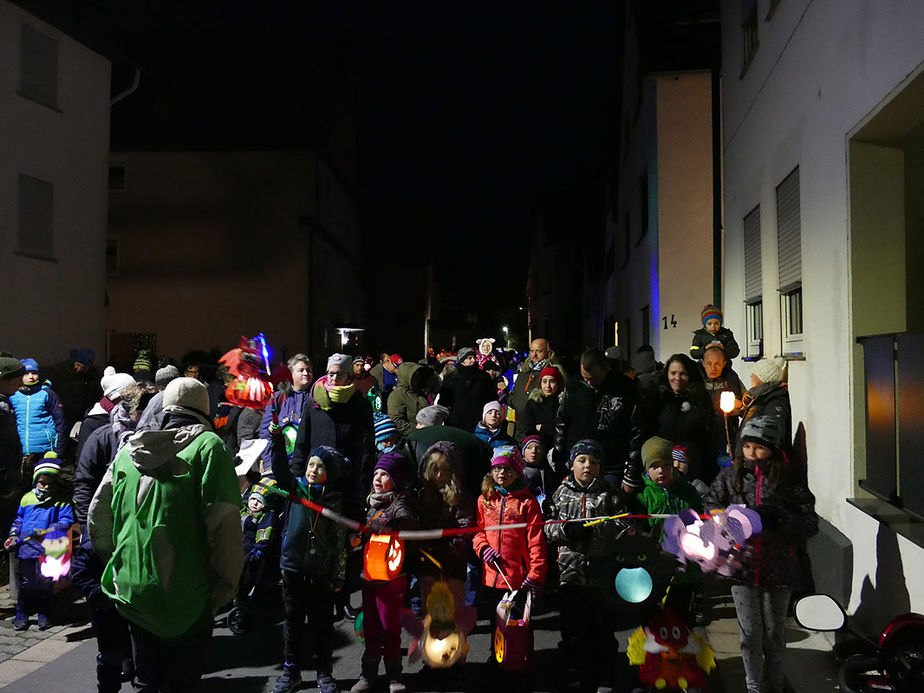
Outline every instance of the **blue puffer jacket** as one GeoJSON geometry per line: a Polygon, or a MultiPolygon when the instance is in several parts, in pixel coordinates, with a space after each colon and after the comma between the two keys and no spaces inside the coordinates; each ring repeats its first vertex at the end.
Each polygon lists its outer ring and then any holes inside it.
{"type": "Polygon", "coordinates": [[[32,532],[38,530],[58,529],[66,532],[74,522],[73,508],[70,502],[49,496],[42,501],[38,500],[33,489],[23,496],[10,532],[10,537],[15,537],[22,540],[18,549],[18,555],[20,559],[33,559],[44,555],[41,538],[35,539],[31,538],[32,532]]]}
{"type": "Polygon", "coordinates": [[[62,406],[58,397],[49,387],[38,384],[22,387],[10,398],[16,414],[18,431],[24,454],[43,453],[54,450],[61,458],[64,454],[64,447],[66,439],[65,423],[62,406]]]}

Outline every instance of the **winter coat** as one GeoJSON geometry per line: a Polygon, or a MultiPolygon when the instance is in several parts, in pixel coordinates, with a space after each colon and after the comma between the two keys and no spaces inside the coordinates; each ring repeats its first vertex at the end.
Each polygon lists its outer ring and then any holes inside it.
{"type": "Polygon", "coordinates": [[[366,398],[355,392],[345,403],[331,403],[326,411],[311,397],[305,398],[294,449],[290,461],[290,467],[296,477],[304,476],[310,451],[322,445],[335,448],[350,462],[335,482],[334,489],[343,493],[347,504],[359,504],[371,486],[375,455],[372,409],[366,398]]]}
{"type": "MultiPolygon", "coordinates": [[[[411,496],[405,493],[397,491],[392,491],[381,494],[369,494],[369,505],[366,515],[366,522],[371,534],[381,534],[386,531],[392,532],[417,529],[418,525],[416,510],[413,506],[413,500],[411,496]]],[[[405,574],[408,565],[416,563],[411,554],[414,547],[408,541],[405,545],[406,556],[399,575],[405,574]]],[[[382,581],[366,580],[365,571],[362,579],[374,584],[382,581]]],[[[367,542],[369,535],[364,535],[367,542]]]]}
{"type": "Polygon", "coordinates": [[[703,499],[707,509],[723,509],[733,503],[743,504],[760,512],[766,508],[772,508],[781,521],[778,527],[764,527],[759,535],[749,538],[743,571],[735,578],[745,585],[765,587],[788,587],[795,590],[813,590],[813,582],[805,541],[818,532],[818,519],[814,507],[815,500],[805,481],[800,481],[785,487],[774,488],[761,467],[740,458],[733,466],[722,469],[703,499]],[[734,490],[733,483],[738,463],[745,465],[740,492],[734,490]]]}
{"type": "MultiPolygon", "coordinates": [[[[594,526],[589,537],[575,542],[569,541],[564,530],[565,524],[547,524],[544,528],[545,536],[550,545],[559,545],[558,558],[561,585],[584,586],[590,584],[599,588],[610,589],[616,572],[612,558],[615,541],[628,526],[616,521],[607,521],[594,526]]],[[[601,477],[596,478],[585,488],[575,480],[573,474],[569,474],[555,492],[546,514],[547,520],[563,520],[614,515],[627,511],[626,505],[619,494],[601,477]]]]}
{"type": "MultiPolygon", "coordinates": [[[[692,508],[699,513],[703,513],[703,502],[701,496],[691,484],[684,480],[675,478],[669,486],[665,488],[655,483],[646,475],[644,478],[645,488],[636,498],[644,514],[678,514],[682,509],[692,508]]],[[[651,529],[660,528],[663,524],[663,519],[652,518],[647,521],[651,529]]]]}
{"type": "Polygon", "coordinates": [[[416,430],[416,415],[422,409],[431,404],[423,393],[423,389],[429,381],[431,370],[416,363],[404,362],[398,368],[398,385],[390,394],[387,401],[387,411],[401,435],[406,437],[416,430]]]}
{"type": "Polygon", "coordinates": [[[527,360],[521,367],[518,375],[515,379],[508,396],[507,400],[509,404],[516,412],[516,420],[515,437],[519,440],[528,435],[533,434],[532,430],[527,431],[526,423],[521,421],[528,405],[529,395],[539,388],[541,381],[540,374],[542,369],[547,366],[553,366],[560,367],[559,362],[553,353],[549,358],[543,361],[538,368],[534,368],[531,360],[527,360]]]}
{"type": "Polygon", "coordinates": [[[641,447],[651,436],[659,436],[686,447],[690,457],[688,479],[700,478],[707,484],[715,477],[716,472],[713,433],[715,417],[711,399],[701,385],[692,385],[677,395],[668,385],[660,385],[656,391],[649,391],[646,396],[641,397],[638,406],[632,416],[632,436],[631,453],[633,461],[641,468],[641,447]]]}
{"type": "MultiPolygon", "coordinates": [[[[346,541],[347,532],[344,526],[295,501],[286,502],[284,529],[280,563],[282,570],[316,577],[326,582],[333,589],[345,585],[347,552],[346,541]]],[[[272,449],[272,468],[279,488],[301,498],[309,499],[338,513],[342,512],[342,495],[334,491],[311,489],[303,475],[296,478],[287,462],[282,441],[275,438],[271,443],[272,449]]]]}
{"type": "Polygon", "coordinates": [[[243,565],[240,492],[231,457],[219,437],[200,424],[173,427],[168,416],[166,430],[136,432],[120,450],[94,496],[89,513],[89,532],[96,549],[108,560],[101,582],[105,593],[114,600],[120,615],[160,638],[173,638],[188,632],[209,608],[215,609],[229,602],[235,593],[243,565]]]}
{"type": "Polygon", "coordinates": [[[475,436],[486,443],[493,449],[505,446],[517,446],[516,441],[507,434],[505,422],[503,420],[499,429],[493,432],[481,422],[475,427],[474,432],[475,436]]]}
{"type": "Polygon", "coordinates": [[[80,424],[77,439],[77,447],[75,455],[75,460],[79,459],[82,449],[93,432],[99,428],[109,423],[109,415],[114,405],[105,400],[107,406],[103,407],[103,399],[94,405],[80,424]]]}
{"type": "Polygon", "coordinates": [[[369,373],[375,380],[379,393],[382,393],[383,398],[387,398],[393,390],[397,384],[397,375],[385,371],[384,366],[380,363],[373,366],[369,373]],[[386,379],[386,373],[388,377],[386,379]]]}
{"type": "Polygon", "coordinates": [[[73,361],[64,361],[52,367],[49,372],[49,378],[53,388],[60,400],[65,421],[65,429],[69,431],[75,423],[82,420],[87,412],[100,397],[100,375],[97,369],[92,366],[79,373],[74,370],[73,361]]]}
{"type": "Polygon", "coordinates": [[[17,428],[16,416],[12,404],[7,396],[0,394],[0,496],[7,498],[12,502],[15,494],[17,497],[20,490],[20,469],[22,454],[21,444],[17,428]]]}
{"type": "MultiPolygon", "coordinates": [[[[743,399],[745,406],[742,412],[739,433],[747,421],[753,417],[769,415],[775,417],[782,422],[785,433],[783,449],[787,454],[791,454],[793,437],[792,430],[791,404],[787,386],[781,383],[762,383],[746,392],[743,399]]],[[[738,440],[735,445],[735,455],[740,456],[742,443],[738,440]]]]}
{"type": "Polygon", "coordinates": [[[426,451],[435,443],[441,441],[452,442],[461,453],[463,468],[462,476],[465,492],[474,499],[480,494],[481,483],[490,466],[492,449],[488,444],[471,433],[452,426],[431,426],[416,430],[404,443],[418,466],[422,463],[426,451]]]}
{"type": "MultiPolygon", "coordinates": [[[[542,528],[542,516],[538,501],[521,478],[520,483],[505,493],[495,492],[489,500],[483,495],[479,497],[477,504],[477,523],[482,529],[473,536],[473,548],[477,556],[481,557],[483,550],[489,546],[500,554],[499,565],[505,576],[514,589],[518,589],[527,576],[539,584],[544,583],[547,567],[547,550],[542,528]],[[529,527],[486,531],[484,527],[529,522],[529,527]]],[[[483,584],[490,587],[506,589],[506,583],[493,564],[484,563],[483,568],[483,584]]]]}
{"type": "Polygon", "coordinates": [[[554,458],[560,475],[564,475],[566,462],[571,448],[579,440],[592,439],[600,443],[604,451],[604,458],[601,462],[601,473],[616,475],[629,486],[638,487],[642,486],[640,465],[633,467],[627,464],[631,431],[631,415],[636,403],[636,389],[632,379],[611,369],[598,389],[591,388],[581,377],[574,378],[566,384],[556,419],[554,458]]]}
{"type": "Polygon", "coordinates": [[[77,461],[74,483],[74,507],[77,522],[82,525],[86,524],[91,501],[109,466],[118,451],[118,438],[111,425],[107,423],[93,432],[84,445],[77,461]]]}
{"type": "Polygon", "coordinates": [[[694,331],[692,343],[690,350],[690,356],[695,360],[701,360],[708,345],[717,341],[721,343],[726,357],[729,361],[739,355],[740,349],[732,331],[725,327],[721,327],[714,336],[704,328],[694,331]]]}
{"type": "Polygon", "coordinates": [[[484,405],[497,399],[496,388],[489,375],[474,365],[468,366],[457,366],[450,375],[446,377],[441,386],[439,403],[451,410],[447,424],[468,431],[473,431],[476,425],[480,422],[484,405]]]}
{"type": "Polygon", "coordinates": [[[739,428],[739,417],[735,415],[727,415],[720,409],[720,400],[722,391],[730,391],[734,393],[736,399],[740,401],[744,395],[745,389],[738,375],[728,364],[718,378],[710,379],[702,372],[704,386],[707,392],[711,396],[715,418],[713,430],[714,448],[717,454],[733,454],[739,428]],[[725,453],[729,439],[732,445],[732,453],[725,453]],[[726,435],[726,421],[728,430],[726,435]]]}
{"type": "MultiPolygon", "coordinates": [[[[297,428],[301,420],[302,414],[309,399],[311,399],[309,390],[299,391],[293,390],[287,393],[278,392],[273,395],[273,401],[278,409],[276,416],[278,424],[283,427],[290,424],[297,428]]],[[[273,422],[273,402],[263,410],[259,430],[259,438],[264,440],[271,441],[272,437],[269,431],[269,427],[273,422]]],[[[266,461],[271,464],[271,459],[266,461]]]]}
{"type": "Polygon", "coordinates": [[[253,550],[265,551],[269,549],[275,536],[278,517],[276,511],[270,508],[266,508],[252,515],[247,508],[241,508],[241,519],[244,555],[246,559],[253,550]]]}
{"type": "Polygon", "coordinates": [[[55,451],[60,458],[64,458],[64,450],[67,438],[67,433],[62,406],[56,394],[46,386],[37,383],[31,386],[24,386],[11,396],[11,401],[16,413],[17,425],[24,455],[55,451]]]}
{"type": "Polygon", "coordinates": [[[526,404],[525,409],[517,419],[517,431],[521,431],[522,435],[518,435],[518,440],[522,441],[526,437],[532,435],[538,435],[542,438],[544,449],[549,451],[554,446],[556,417],[560,403],[560,392],[550,397],[530,397],[526,404]]]}
{"type": "Polygon", "coordinates": [[[23,540],[18,546],[17,556],[22,560],[39,558],[45,554],[42,544],[42,537],[32,538],[32,532],[54,529],[66,532],[74,523],[73,508],[70,501],[57,498],[50,494],[40,501],[33,490],[26,493],[22,498],[10,531],[10,536],[23,540]]]}

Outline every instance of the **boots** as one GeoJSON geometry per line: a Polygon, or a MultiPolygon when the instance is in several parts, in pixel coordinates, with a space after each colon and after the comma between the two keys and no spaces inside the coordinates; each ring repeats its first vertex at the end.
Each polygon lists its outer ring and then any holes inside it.
{"type": "Polygon", "coordinates": [[[379,657],[367,657],[363,656],[361,664],[361,676],[355,685],[350,689],[350,693],[367,693],[373,690],[378,671],[380,659],[379,657]]]}
{"type": "Polygon", "coordinates": [[[405,693],[406,687],[402,680],[402,660],[399,658],[395,660],[386,660],[385,663],[386,674],[389,682],[389,693],[405,693]]]}
{"type": "Polygon", "coordinates": [[[120,691],[122,680],[120,667],[114,667],[105,663],[103,660],[102,655],[98,655],[96,668],[97,684],[98,693],[117,693],[120,691]]]}

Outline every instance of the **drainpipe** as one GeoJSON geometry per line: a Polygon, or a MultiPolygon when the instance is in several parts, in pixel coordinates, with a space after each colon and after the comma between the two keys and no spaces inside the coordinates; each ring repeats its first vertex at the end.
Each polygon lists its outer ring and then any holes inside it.
{"type": "Polygon", "coordinates": [[[722,182],[721,112],[720,103],[721,99],[720,78],[719,70],[713,68],[711,72],[712,143],[713,171],[713,305],[722,306],[722,237],[723,233],[722,222],[722,182]]]}
{"type": "Polygon", "coordinates": [[[140,75],[141,73],[140,68],[135,68],[132,84],[126,89],[112,97],[110,101],[110,107],[114,106],[118,102],[128,97],[138,89],[140,85],[140,75]]]}

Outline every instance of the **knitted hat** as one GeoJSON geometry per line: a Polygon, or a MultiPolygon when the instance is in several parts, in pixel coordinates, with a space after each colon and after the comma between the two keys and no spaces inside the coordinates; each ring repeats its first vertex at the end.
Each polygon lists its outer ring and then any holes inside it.
{"type": "Polygon", "coordinates": [[[711,319],[718,319],[721,325],[723,321],[723,314],[720,308],[711,304],[707,304],[702,310],[701,315],[703,326],[705,326],[706,322],[711,319]]]}
{"type": "Polygon", "coordinates": [[[431,405],[420,410],[416,416],[416,422],[424,426],[443,426],[448,419],[450,414],[449,409],[440,405],[431,405]]]}
{"type": "Polygon", "coordinates": [[[541,437],[537,435],[531,435],[524,438],[521,444],[520,449],[524,454],[528,446],[532,444],[537,444],[541,447],[543,442],[541,437]]]}
{"type": "Polygon", "coordinates": [[[771,415],[754,416],[746,422],[741,430],[740,443],[750,442],[758,444],[774,450],[779,450],[783,447],[786,436],[782,422],[779,418],[771,415]]]}
{"type": "Polygon", "coordinates": [[[0,357],[0,378],[9,379],[16,377],[21,376],[25,373],[25,368],[20,360],[12,357],[0,357]]]}
{"type": "Polygon", "coordinates": [[[115,401],[121,396],[121,392],[124,387],[135,384],[136,380],[133,376],[127,373],[116,373],[113,366],[108,366],[105,370],[100,382],[101,388],[104,396],[111,401],[115,401]]]}
{"type": "Polygon", "coordinates": [[[494,410],[498,411],[502,411],[502,406],[499,402],[495,401],[491,401],[484,405],[482,415],[482,421],[488,412],[494,410]]]}
{"type": "Polygon", "coordinates": [[[82,364],[88,366],[92,364],[95,358],[95,352],[90,348],[84,348],[71,351],[71,360],[82,364]]]}
{"type": "Polygon", "coordinates": [[[61,468],[57,461],[57,457],[54,452],[48,451],[41,461],[37,462],[34,468],[32,481],[34,486],[40,474],[46,474],[56,476],[60,473],[61,468]]]}
{"type": "Polygon", "coordinates": [[[205,385],[195,378],[183,377],[178,377],[168,384],[163,393],[163,406],[166,411],[168,407],[175,406],[187,408],[207,417],[210,410],[208,390],[205,385]]]}
{"type": "Polygon", "coordinates": [[[672,442],[664,438],[655,436],[646,440],[641,449],[641,456],[644,467],[646,471],[653,465],[657,463],[672,466],[672,451],[674,446],[672,442]]]}
{"type": "Polygon", "coordinates": [[[21,362],[24,367],[26,372],[32,372],[39,373],[39,367],[37,363],[34,359],[30,358],[21,359],[21,362]]]}
{"type": "Polygon", "coordinates": [[[494,449],[491,463],[491,467],[502,465],[510,465],[516,470],[518,474],[522,475],[525,468],[525,462],[522,457],[518,448],[514,446],[502,446],[494,449]]]}
{"type": "Polygon", "coordinates": [[[150,352],[146,350],[140,350],[133,364],[133,370],[136,371],[145,370],[150,371],[153,365],[150,352]]]}
{"type": "Polygon", "coordinates": [[[671,452],[671,457],[674,462],[681,463],[690,463],[690,456],[688,448],[682,445],[674,445],[671,452]]]}
{"type": "Polygon", "coordinates": [[[270,491],[265,487],[270,486],[276,486],[276,483],[274,479],[268,477],[264,477],[260,479],[258,484],[252,485],[249,494],[248,499],[256,497],[260,499],[267,506],[271,500],[270,491]]]}
{"type": "Polygon", "coordinates": [[[162,389],[173,380],[181,376],[177,367],[173,365],[166,365],[156,371],[155,378],[155,384],[157,387],[162,389]]]}
{"type": "Polygon", "coordinates": [[[393,365],[397,367],[401,365],[404,361],[402,357],[398,354],[391,354],[389,358],[393,365]]]}
{"type": "Polygon", "coordinates": [[[461,365],[465,359],[471,356],[475,356],[476,354],[475,350],[469,347],[464,347],[459,349],[457,353],[457,365],[461,365]]]}
{"type": "Polygon", "coordinates": [[[328,446],[319,446],[312,450],[309,456],[309,462],[311,457],[318,457],[323,463],[327,472],[327,477],[329,483],[338,477],[346,464],[346,460],[342,454],[337,450],[328,446]]]}
{"type": "Polygon", "coordinates": [[[540,381],[542,377],[550,376],[555,378],[557,382],[562,383],[563,377],[561,371],[557,368],[553,366],[546,366],[541,370],[540,375],[540,381]]]}
{"type": "Polygon", "coordinates": [[[753,367],[752,372],[762,383],[779,383],[782,379],[782,369],[785,362],[783,358],[777,357],[772,359],[769,358],[758,361],[753,367]]]}
{"type": "Polygon", "coordinates": [[[335,353],[328,357],[327,366],[328,371],[334,365],[340,366],[341,370],[346,371],[351,368],[351,359],[348,355],[340,353],[335,353]]]}
{"type": "Polygon", "coordinates": [[[398,430],[393,420],[388,416],[381,412],[375,412],[373,416],[374,418],[374,434],[376,443],[382,442],[388,438],[397,434],[398,430]]]}
{"type": "Polygon", "coordinates": [[[392,479],[396,487],[402,487],[408,478],[408,462],[402,454],[397,452],[391,452],[383,454],[376,463],[373,471],[381,469],[387,473],[392,479]]]}
{"type": "Polygon", "coordinates": [[[569,456],[569,461],[568,466],[570,467],[579,455],[588,455],[594,457],[598,462],[602,462],[604,458],[603,450],[601,446],[597,441],[590,439],[583,439],[575,443],[571,450],[569,456]]]}
{"type": "Polygon", "coordinates": [[[364,365],[365,365],[365,358],[361,356],[356,356],[358,357],[354,357],[352,362],[355,366],[356,363],[360,363],[364,365]]]}
{"type": "Polygon", "coordinates": [[[604,352],[606,357],[611,360],[623,360],[624,358],[623,351],[622,347],[618,346],[610,346],[604,352]]]}

